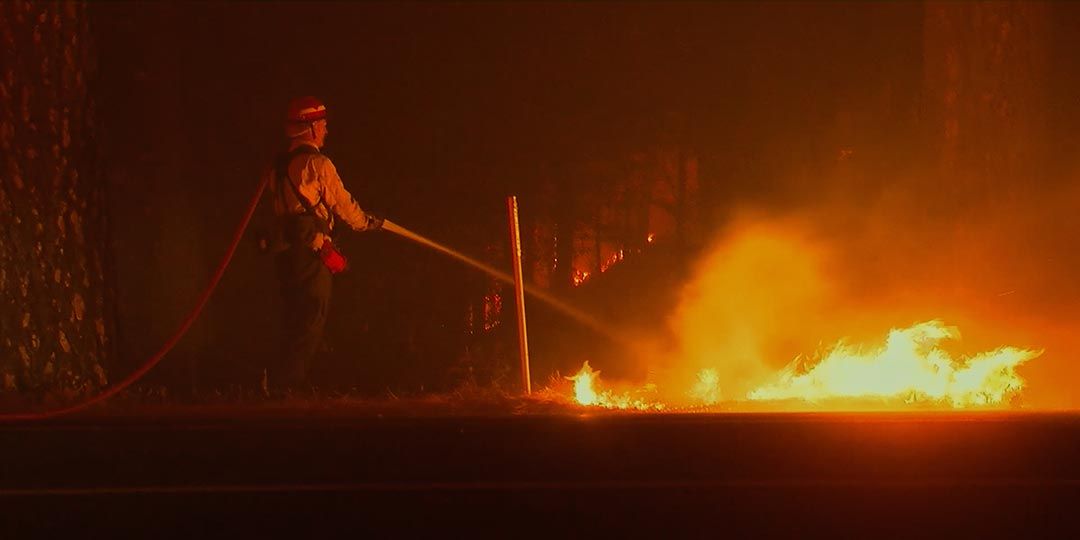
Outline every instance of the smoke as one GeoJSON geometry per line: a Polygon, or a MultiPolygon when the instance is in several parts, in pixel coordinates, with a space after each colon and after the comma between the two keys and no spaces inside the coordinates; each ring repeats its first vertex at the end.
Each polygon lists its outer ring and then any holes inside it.
{"type": "Polygon", "coordinates": [[[698,265],[694,277],[684,289],[679,307],[669,321],[678,343],[677,362],[673,375],[677,381],[665,386],[688,388],[693,377],[703,369],[713,369],[724,396],[740,396],[788,361],[793,345],[804,342],[814,331],[814,322],[828,303],[831,287],[821,267],[826,250],[807,233],[808,225],[799,219],[767,220],[747,215],[736,220],[698,265]]]}
{"type": "MultiPolygon", "coordinates": [[[[793,210],[745,209],[737,211],[698,262],[668,323],[677,344],[666,360],[666,386],[673,392],[693,387],[702,369],[714,370],[724,398],[739,399],[797,357],[805,358],[841,339],[854,343],[877,343],[888,330],[935,318],[959,327],[964,339],[949,346],[964,355],[1006,346],[1046,350],[1046,354],[1022,368],[1029,383],[1024,405],[1036,408],[1076,408],[1076,392],[1062,381],[1076,378],[1078,370],[1071,361],[1080,348],[1072,331],[1078,319],[1075,249],[1069,249],[1080,229],[1074,216],[1080,190],[1073,189],[964,200],[964,193],[944,198],[912,189],[900,195],[885,190],[866,200],[825,195],[813,206],[793,210]]],[[[674,401],[690,401],[683,394],[667,396],[674,401]]]]}

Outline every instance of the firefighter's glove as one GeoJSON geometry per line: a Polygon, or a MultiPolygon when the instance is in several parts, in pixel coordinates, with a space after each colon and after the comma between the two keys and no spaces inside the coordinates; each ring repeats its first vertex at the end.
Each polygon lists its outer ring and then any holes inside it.
{"type": "Polygon", "coordinates": [[[380,217],[370,214],[368,214],[368,230],[381,230],[384,224],[384,218],[380,217]]]}

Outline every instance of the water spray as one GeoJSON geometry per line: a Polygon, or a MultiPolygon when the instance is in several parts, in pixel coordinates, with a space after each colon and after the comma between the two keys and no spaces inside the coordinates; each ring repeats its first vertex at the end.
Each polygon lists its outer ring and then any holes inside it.
{"type": "MultiPolygon", "coordinates": [[[[386,219],[383,225],[383,229],[461,261],[501,281],[513,285],[515,280],[510,274],[475,259],[418,234],[386,219]]],[[[618,342],[628,342],[620,333],[599,322],[596,318],[552,295],[546,291],[530,284],[524,284],[525,292],[585,326],[618,342]]]]}

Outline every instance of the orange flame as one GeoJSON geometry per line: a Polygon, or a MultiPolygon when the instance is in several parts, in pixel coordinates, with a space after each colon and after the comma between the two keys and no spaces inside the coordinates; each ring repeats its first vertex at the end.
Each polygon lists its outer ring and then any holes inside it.
{"type": "MultiPolygon", "coordinates": [[[[1022,364],[1041,355],[1042,351],[1005,347],[955,360],[939,346],[943,341],[959,339],[958,329],[934,320],[890,331],[883,347],[868,350],[840,341],[808,370],[799,357],[774,376],[772,381],[749,392],[745,398],[756,402],[790,400],[799,400],[812,403],[870,399],[887,404],[916,404],[961,408],[1007,406],[1024,389],[1025,381],[1015,370],[1022,364]]],[[[581,405],[615,409],[645,411],[665,411],[668,407],[654,398],[655,385],[619,392],[601,387],[599,373],[586,361],[577,374],[566,378],[574,382],[574,399],[581,405]]],[[[722,381],[718,370],[707,368],[700,372],[688,394],[696,402],[711,406],[720,403],[722,381]]]]}
{"type": "Polygon", "coordinates": [[[580,405],[595,406],[612,409],[629,409],[646,411],[650,410],[659,411],[665,408],[664,404],[650,401],[640,397],[635,397],[629,392],[619,393],[609,390],[597,391],[596,386],[599,380],[599,371],[593,370],[587,360],[577,374],[566,378],[574,382],[575,399],[580,405]]]}
{"type": "Polygon", "coordinates": [[[720,380],[718,372],[714,369],[710,368],[706,368],[699,373],[696,381],[690,392],[690,396],[702,402],[706,405],[712,405],[717,403],[721,400],[722,396],[720,388],[720,380]]]}
{"type": "Polygon", "coordinates": [[[591,274],[587,271],[578,270],[574,270],[572,278],[574,287],[576,287],[581,285],[586,282],[589,278],[591,274]]]}
{"type": "Polygon", "coordinates": [[[837,343],[820,362],[804,373],[798,373],[798,358],[782,370],[775,381],[751,391],[747,397],[751,400],[799,399],[812,402],[838,398],[882,398],[902,399],[909,403],[917,401],[933,401],[959,408],[1005,404],[1022,390],[1025,381],[1014,371],[1018,366],[1043,353],[1011,347],[1003,347],[956,361],[938,346],[941,341],[960,338],[957,329],[934,320],[890,331],[884,347],[866,352],[842,342],[837,343]]]}

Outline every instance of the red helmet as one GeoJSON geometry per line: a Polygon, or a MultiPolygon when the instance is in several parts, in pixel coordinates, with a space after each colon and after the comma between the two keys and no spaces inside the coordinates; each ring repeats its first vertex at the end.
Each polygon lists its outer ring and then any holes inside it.
{"type": "Polygon", "coordinates": [[[291,100],[288,107],[287,120],[290,122],[305,123],[309,123],[326,118],[326,107],[321,101],[311,95],[291,100]]]}

